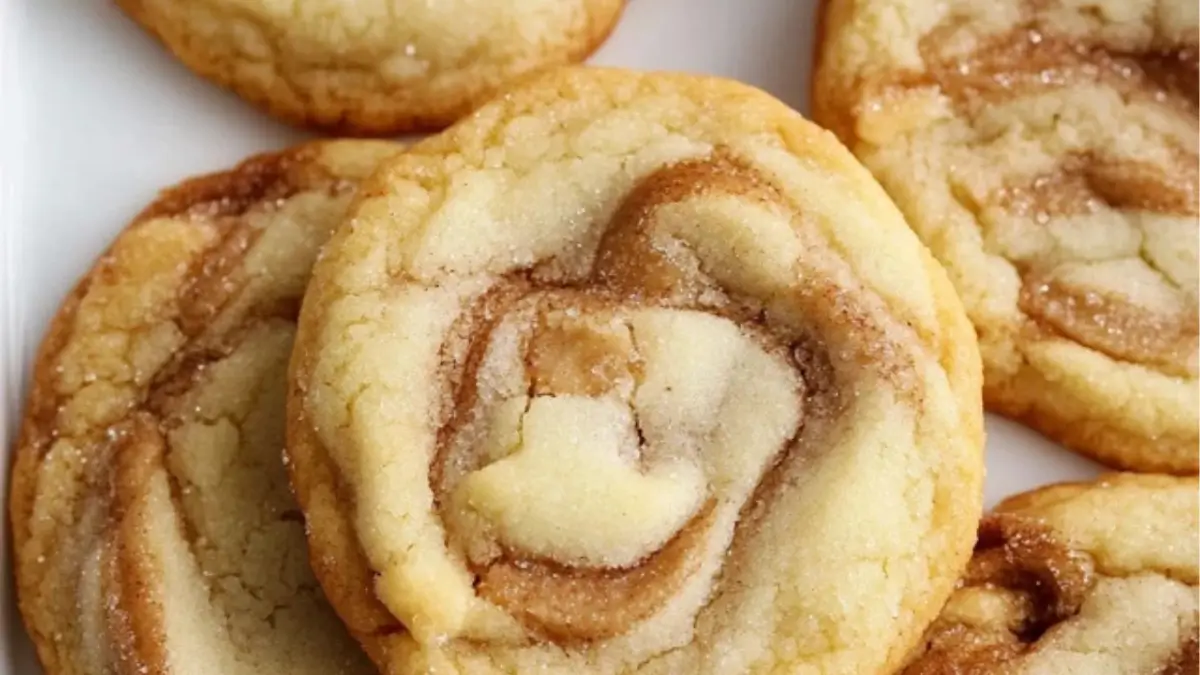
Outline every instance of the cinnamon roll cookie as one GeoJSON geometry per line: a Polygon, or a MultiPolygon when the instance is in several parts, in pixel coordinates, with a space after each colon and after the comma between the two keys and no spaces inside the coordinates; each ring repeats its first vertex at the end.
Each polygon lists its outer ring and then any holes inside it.
{"type": "Polygon", "coordinates": [[[305,300],[291,371],[288,448],[293,485],[307,517],[314,568],[334,606],[385,673],[411,673],[875,673],[899,664],[944,602],[970,552],[981,499],[980,366],[969,323],[948,281],[874,180],[833,137],[759,90],[719,79],[568,68],[523,86],[379,169],[319,263],[305,300]]]}
{"type": "Polygon", "coordinates": [[[444,127],[493,95],[508,83],[540,69],[581,61],[603,42],[620,17],[625,0],[465,0],[431,2],[423,0],[269,2],[265,0],[117,0],[118,4],[197,74],[228,88],[265,111],[288,122],[352,135],[380,135],[444,127]]]}
{"type": "Polygon", "coordinates": [[[1091,675],[1189,675],[1197,673],[1198,573],[1200,527],[1198,523],[1197,480],[1159,475],[1113,474],[1089,484],[1065,484],[1043,488],[1005,500],[981,525],[977,549],[965,578],[928,634],[925,645],[903,675],[999,675],[1077,673],[1091,675]]]}
{"type": "Polygon", "coordinates": [[[40,350],[13,474],[11,509],[19,607],[49,675],[265,675],[353,675],[374,672],[325,601],[307,563],[302,517],[289,493],[282,457],[287,364],[299,301],[319,246],[344,214],[358,181],[396,146],[377,142],[328,142],[253,158],[231,171],[189,180],[162,193],[121,235],[65,302],[40,350]]]}
{"type": "Polygon", "coordinates": [[[985,403],[992,409],[1025,422],[1070,447],[1121,469],[1195,474],[1198,467],[1200,388],[1197,378],[1198,196],[1198,9],[1195,0],[828,0],[814,99],[817,120],[836,131],[890,192],[909,222],[947,268],[977,329],[985,368],[985,403]]]}

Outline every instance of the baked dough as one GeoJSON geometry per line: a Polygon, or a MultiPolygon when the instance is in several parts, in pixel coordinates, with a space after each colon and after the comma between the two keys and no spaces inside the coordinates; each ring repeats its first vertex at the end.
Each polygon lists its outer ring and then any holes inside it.
{"type": "Polygon", "coordinates": [[[34,366],[34,383],[16,453],[11,500],[18,601],[47,675],[365,675],[373,670],[326,603],[308,565],[301,515],[290,495],[282,459],[286,373],[298,304],[319,247],[343,215],[360,179],[398,146],[380,142],[327,142],[252,158],[231,171],[192,179],[166,191],[127,228],[72,293],[55,318],[34,366]]]}
{"type": "Polygon", "coordinates": [[[936,614],[969,556],[981,504],[981,373],[970,325],[948,281],[878,185],[833,137],[761,91],[717,78],[567,68],[519,88],[382,167],[324,253],[305,299],[290,378],[288,451],[293,484],[307,516],[314,569],[339,613],[385,673],[646,673],[891,672],[936,614]]]}
{"type": "Polygon", "coordinates": [[[625,0],[385,0],[378,2],[327,0],[288,2],[265,0],[117,0],[118,4],[197,74],[228,88],[256,106],[285,121],[337,133],[357,135],[385,135],[446,127],[510,83],[535,71],[584,59],[605,40],[621,14],[625,0]]]}
{"type": "Polygon", "coordinates": [[[929,633],[923,651],[902,675],[1020,675],[1036,673],[1043,675],[1190,675],[1198,671],[1197,650],[1198,565],[1200,546],[1196,479],[1156,475],[1112,474],[1092,483],[1064,484],[1041,488],[1006,500],[980,525],[980,541],[964,580],[929,633]]]}
{"type": "Polygon", "coordinates": [[[1198,207],[1198,6],[1195,0],[828,0],[814,94],[815,119],[838,133],[889,192],[916,231],[946,267],[976,327],[985,366],[985,402],[991,409],[1025,422],[1067,446],[1121,469],[1193,474],[1200,464],[1200,386],[1197,379],[1198,207]]]}

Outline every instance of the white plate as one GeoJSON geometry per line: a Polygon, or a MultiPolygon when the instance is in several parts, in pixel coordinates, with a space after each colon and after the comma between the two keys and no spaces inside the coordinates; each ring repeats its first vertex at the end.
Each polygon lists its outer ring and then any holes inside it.
{"type": "MultiPolygon", "coordinates": [[[[226,93],[190,75],[108,2],[53,0],[0,0],[0,232],[3,236],[0,263],[0,366],[5,380],[0,425],[8,448],[13,440],[30,361],[45,326],[65,292],[129,218],[161,188],[187,176],[229,166],[246,155],[304,138],[304,134],[277,124],[226,93]]],[[[618,30],[592,61],[598,64],[711,73],[736,78],[766,89],[803,112],[807,107],[816,3],[810,0],[633,0],[618,30]]],[[[1069,453],[1019,425],[989,417],[987,504],[1006,495],[1048,482],[1093,476],[1099,467],[1069,453]]],[[[0,616],[0,675],[37,673],[12,602],[7,535],[0,543],[5,583],[0,616]]],[[[7,485],[8,462],[0,463],[0,484],[7,485]]]]}

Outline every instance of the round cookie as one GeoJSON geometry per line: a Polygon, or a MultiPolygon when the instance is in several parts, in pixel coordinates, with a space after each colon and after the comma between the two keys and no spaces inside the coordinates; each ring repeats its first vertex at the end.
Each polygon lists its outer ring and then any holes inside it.
{"type": "Polygon", "coordinates": [[[374,671],[327,604],[307,562],[302,516],[290,495],[282,457],[287,363],[300,299],[319,247],[343,216],[360,180],[398,147],[387,142],[322,142],[252,158],[231,171],[193,179],[169,189],[135,219],[73,291],[56,316],[34,365],[34,381],[16,454],[10,503],[19,607],[48,675],[167,675],[212,674],[364,675],[374,671]]]}
{"type": "Polygon", "coordinates": [[[1092,483],[1063,484],[1043,488],[1005,500],[980,526],[979,543],[961,585],[928,633],[924,647],[902,675],[998,675],[1086,673],[1090,675],[1189,675],[1197,672],[1199,528],[1196,479],[1158,475],[1112,474],[1092,483]]]}
{"type": "Polygon", "coordinates": [[[347,226],[334,235],[307,291],[290,373],[288,445],[292,482],[308,520],[314,570],[339,613],[385,673],[644,673],[888,672],[902,661],[947,597],[970,553],[981,505],[981,368],[969,323],[948,281],[875,181],[832,136],[761,91],[717,78],[566,68],[519,88],[388,163],[369,180],[347,226]]]}
{"type": "Polygon", "coordinates": [[[272,115],[292,123],[349,135],[389,135],[407,131],[440,129],[466,114],[514,80],[543,69],[583,60],[604,41],[619,19],[625,0],[535,0],[496,2],[492,0],[347,2],[320,0],[313,2],[269,2],[265,0],[116,0],[119,5],[196,73],[229,89],[272,115]]]}
{"type": "Polygon", "coordinates": [[[985,370],[985,404],[993,410],[1022,421],[1071,448],[1119,468],[1185,474],[1198,471],[1200,388],[1197,378],[1198,310],[1198,129],[1197,60],[1200,24],[1194,0],[1052,0],[1045,2],[962,0],[828,0],[814,94],[815,119],[838,133],[889,192],[913,227],[946,267],[977,329],[985,370]]]}

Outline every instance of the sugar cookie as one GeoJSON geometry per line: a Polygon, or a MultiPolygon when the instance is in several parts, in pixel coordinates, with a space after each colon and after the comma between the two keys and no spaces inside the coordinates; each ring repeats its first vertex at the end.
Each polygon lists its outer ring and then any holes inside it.
{"type": "Polygon", "coordinates": [[[288,447],[293,484],[307,516],[315,571],[341,616],[386,673],[649,673],[882,672],[900,662],[941,607],[971,550],[982,496],[980,366],[969,323],[947,279],[874,180],[833,137],[761,91],[716,78],[568,68],[521,87],[381,168],[319,263],[305,300],[290,376],[288,447]]]}
{"type": "Polygon", "coordinates": [[[1189,675],[1197,672],[1197,608],[1200,601],[1197,585],[1200,544],[1196,479],[1156,475],[1114,474],[1089,484],[1065,484],[1042,488],[1004,501],[981,525],[977,549],[962,583],[927,636],[925,646],[902,675],[945,675],[968,672],[974,675],[1070,674],[1105,675],[1189,675]]]}
{"type": "Polygon", "coordinates": [[[1198,352],[1198,145],[1197,50],[1200,34],[1196,0],[997,0],[827,0],[823,42],[813,95],[816,119],[838,133],[890,193],[914,229],[946,267],[977,329],[985,368],[985,403],[993,410],[1022,421],[1070,447],[1119,468],[1187,474],[1200,467],[1198,352]]]}
{"type": "Polygon", "coordinates": [[[373,671],[325,601],[308,565],[302,516],[289,493],[282,458],[286,372],[298,304],[319,247],[344,214],[359,181],[397,146],[380,142],[328,142],[256,157],[231,171],[190,180],[168,190],[134,220],[76,288],[57,315],[34,366],[34,383],[15,460],[11,502],[18,601],[48,675],[212,675],[365,675],[373,671]]]}
{"type": "Polygon", "coordinates": [[[542,69],[582,60],[601,44],[618,21],[625,0],[438,0],[385,0],[381,2],[226,0],[116,0],[127,13],[156,36],[192,71],[231,90],[274,116],[293,123],[352,135],[381,135],[445,127],[492,96],[511,81],[542,69]]]}

